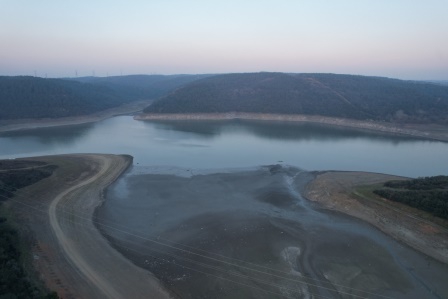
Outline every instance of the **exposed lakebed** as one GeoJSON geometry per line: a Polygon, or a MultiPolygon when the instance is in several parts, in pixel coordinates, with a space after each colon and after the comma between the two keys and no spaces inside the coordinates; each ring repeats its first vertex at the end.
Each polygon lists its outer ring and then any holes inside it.
{"type": "Polygon", "coordinates": [[[364,222],[343,215],[322,210],[316,205],[300,196],[304,185],[313,178],[313,174],[294,167],[282,165],[273,165],[246,169],[200,171],[192,169],[153,167],[134,167],[109,189],[105,203],[97,211],[97,220],[101,229],[117,249],[140,266],[152,272],[175,294],[182,298],[313,298],[327,297],[358,298],[443,298],[448,294],[448,288],[445,283],[448,276],[448,267],[398,243],[364,222]]]}

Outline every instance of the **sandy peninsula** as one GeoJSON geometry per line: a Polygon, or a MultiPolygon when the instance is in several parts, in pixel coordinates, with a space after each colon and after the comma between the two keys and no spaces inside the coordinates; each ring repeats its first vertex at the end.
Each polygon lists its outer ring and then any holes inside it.
{"type": "Polygon", "coordinates": [[[56,291],[61,298],[170,298],[169,294],[162,288],[157,279],[148,272],[136,266],[111,247],[108,242],[96,228],[93,221],[94,211],[103,201],[103,192],[132,162],[132,156],[85,154],[81,155],[66,155],[32,158],[32,160],[42,161],[59,166],[54,174],[50,177],[21,190],[14,200],[10,201],[11,208],[16,212],[24,232],[33,243],[32,250],[34,268],[49,289],[56,291]]]}

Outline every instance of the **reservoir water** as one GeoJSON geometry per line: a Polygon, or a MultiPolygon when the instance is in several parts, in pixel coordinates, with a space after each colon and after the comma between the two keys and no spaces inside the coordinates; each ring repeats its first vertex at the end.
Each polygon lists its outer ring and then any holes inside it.
{"type": "Polygon", "coordinates": [[[448,298],[448,267],[394,240],[366,223],[339,213],[329,212],[302,197],[303,186],[312,179],[311,170],[356,170],[414,177],[448,174],[448,143],[356,130],[310,124],[245,121],[203,122],[137,122],[129,116],[121,116],[91,124],[21,131],[0,134],[0,159],[66,153],[102,153],[129,154],[134,156],[134,166],[107,190],[106,200],[96,213],[97,225],[115,248],[136,264],[151,271],[178,298],[448,298]]]}
{"type": "Polygon", "coordinates": [[[448,169],[448,143],[400,136],[379,134],[371,132],[308,124],[243,121],[211,122],[149,122],[135,121],[131,116],[119,116],[96,123],[4,133],[0,134],[0,159],[41,155],[69,153],[102,153],[129,154],[134,156],[134,164],[152,166],[173,166],[185,168],[208,169],[249,167],[282,163],[299,167],[308,170],[356,170],[392,174],[413,177],[446,174],[448,169]]]}

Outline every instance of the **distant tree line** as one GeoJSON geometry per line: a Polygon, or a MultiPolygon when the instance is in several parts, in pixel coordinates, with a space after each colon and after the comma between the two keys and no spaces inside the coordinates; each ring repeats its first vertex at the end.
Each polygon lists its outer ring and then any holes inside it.
{"type": "Polygon", "coordinates": [[[448,219],[448,176],[436,176],[434,177],[428,177],[405,181],[390,181],[385,183],[384,188],[373,191],[374,193],[384,198],[394,201],[406,204],[430,213],[441,218],[448,219]]]}
{"type": "Polygon", "coordinates": [[[74,116],[85,115],[123,104],[123,100],[118,97],[113,91],[107,88],[78,82],[56,79],[46,79],[30,77],[0,77],[0,120],[23,118],[44,118],[74,116]]]}
{"type": "Polygon", "coordinates": [[[448,190],[448,176],[438,175],[440,176],[425,177],[412,180],[389,181],[384,184],[385,187],[394,188],[406,189],[415,190],[423,190],[440,189],[444,189],[448,190]]]}
{"type": "MultiPolygon", "coordinates": [[[[23,169],[17,169],[6,171],[0,171],[0,202],[7,199],[14,195],[14,192],[19,189],[37,182],[44,178],[49,177],[58,166],[52,165],[46,165],[37,168],[23,169]]],[[[5,162],[0,161],[0,169],[5,169],[1,167],[5,162]]]]}
{"type": "Polygon", "coordinates": [[[53,118],[86,115],[134,101],[155,99],[165,95],[177,88],[198,79],[206,77],[206,75],[174,75],[170,76],[156,75],[137,75],[133,76],[107,77],[103,78],[93,77],[86,77],[71,79],[46,79],[27,76],[10,77],[0,76],[0,121],[5,120],[29,118],[53,118]]]}

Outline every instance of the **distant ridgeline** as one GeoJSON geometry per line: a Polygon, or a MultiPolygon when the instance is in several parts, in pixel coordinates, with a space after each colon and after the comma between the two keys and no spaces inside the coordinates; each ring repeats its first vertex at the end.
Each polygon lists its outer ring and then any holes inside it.
{"type": "Polygon", "coordinates": [[[425,82],[406,81],[388,78],[347,75],[323,74],[250,73],[249,73],[217,75],[201,79],[188,84],[155,102],[144,110],[145,113],[221,113],[232,112],[317,115],[365,120],[412,123],[435,123],[448,124],[448,86],[425,82]]]}
{"type": "Polygon", "coordinates": [[[154,99],[167,94],[177,88],[200,78],[206,77],[206,75],[174,75],[170,76],[154,75],[137,75],[131,76],[107,77],[103,78],[93,77],[87,77],[72,79],[46,79],[26,76],[12,77],[0,77],[0,120],[5,120],[27,118],[51,118],[86,115],[130,102],[139,100],[154,99]]]}

